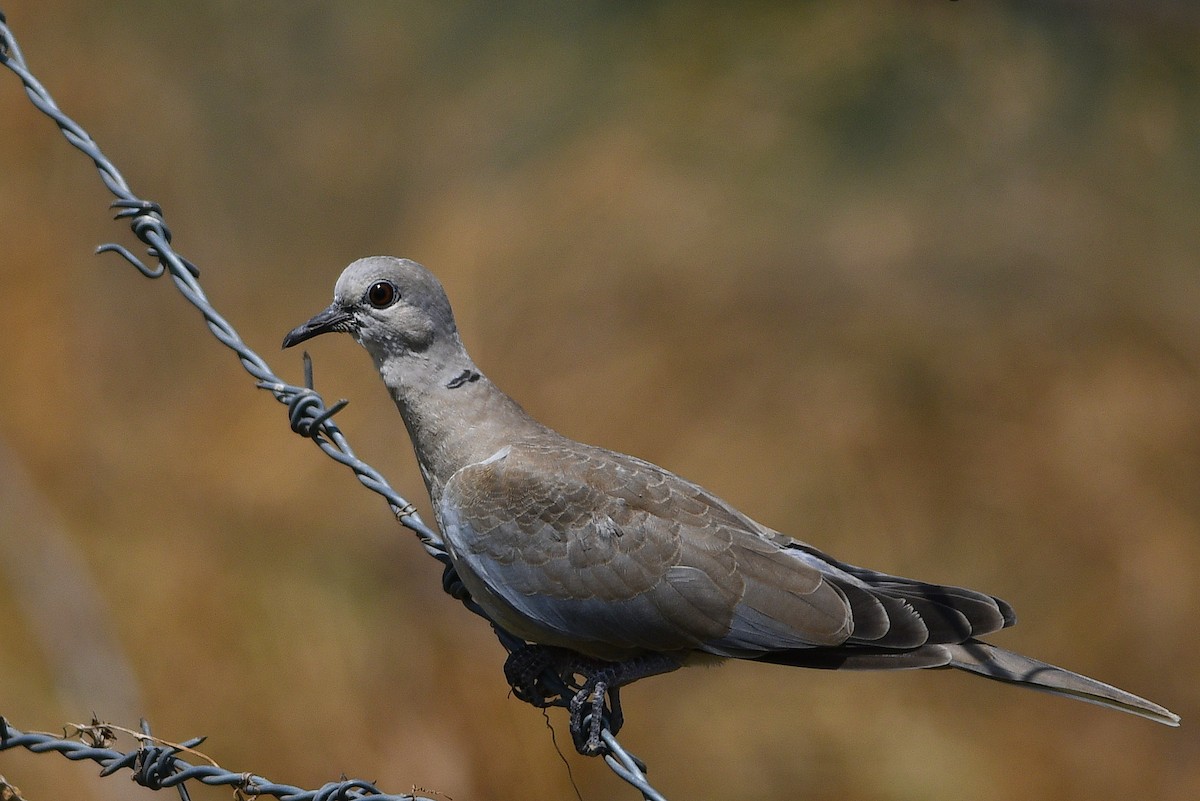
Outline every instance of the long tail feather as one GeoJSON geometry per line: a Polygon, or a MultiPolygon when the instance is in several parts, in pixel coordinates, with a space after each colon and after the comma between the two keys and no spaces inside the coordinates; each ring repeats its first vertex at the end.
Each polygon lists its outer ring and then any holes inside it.
{"type": "Polygon", "coordinates": [[[945,646],[951,652],[951,660],[948,666],[964,670],[996,680],[1050,693],[1069,697],[1133,714],[1170,726],[1179,726],[1179,716],[1152,702],[1112,686],[1073,672],[976,640],[969,640],[961,644],[945,646]]]}

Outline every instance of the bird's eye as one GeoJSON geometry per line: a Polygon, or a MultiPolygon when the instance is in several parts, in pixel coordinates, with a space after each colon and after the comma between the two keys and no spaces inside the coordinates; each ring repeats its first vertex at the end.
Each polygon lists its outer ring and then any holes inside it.
{"type": "Polygon", "coordinates": [[[393,304],[399,297],[399,293],[395,285],[386,281],[378,281],[370,286],[366,294],[366,299],[374,308],[381,309],[385,308],[393,304]]]}

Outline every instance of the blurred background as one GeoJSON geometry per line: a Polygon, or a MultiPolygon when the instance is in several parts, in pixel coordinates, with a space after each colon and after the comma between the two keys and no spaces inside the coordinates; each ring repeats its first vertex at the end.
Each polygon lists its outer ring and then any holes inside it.
{"type": "MultiPolygon", "coordinates": [[[[1022,623],[992,640],[1148,696],[1185,717],[1180,730],[954,673],[838,674],[741,663],[654,678],[626,690],[624,744],[650,764],[650,780],[671,799],[1193,799],[1200,796],[1200,643],[1194,631],[1200,599],[1200,8],[1189,2],[700,3],[104,3],[2,0],[33,71],[124,172],[135,191],[163,204],[179,250],[200,265],[205,291],[246,340],[289,380],[301,379],[300,354],[278,352],[281,335],[327,304],[341,267],[364,254],[417,258],[442,277],[475,360],[538,418],[575,438],[643,456],[701,483],[758,519],[856,564],[991,591],[1015,605],[1022,623]]],[[[375,496],[288,428],[284,409],[251,382],[168,281],[150,282],[96,244],[132,241],[92,168],[27,101],[15,76],[0,71],[0,710],[17,728],[52,730],[97,716],[132,727],[142,715],[168,740],[210,735],[204,749],[226,767],[310,787],[345,774],[459,801],[576,797],[541,713],[507,696],[502,651],[486,625],[440,591],[440,571],[375,496]]],[[[318,390],[353,402],[338,418],[353,445],[432,519],[401,422],[366,356],[346,337],[312,342],[318,390]]],[[[56,757],[4,752],[0,771],[32,800],[158,797],[56,757]]],[[[585,801],[636,797],[599,762],[566,754],[585,801]]],[[[549,716],[569,753],[564,715],[549,716]]]]}

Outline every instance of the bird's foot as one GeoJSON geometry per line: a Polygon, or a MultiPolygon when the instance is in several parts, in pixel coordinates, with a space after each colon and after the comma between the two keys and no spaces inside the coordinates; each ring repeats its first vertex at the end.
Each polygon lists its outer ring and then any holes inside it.
{"type": "Polygon", "coordinates": [[[602,732],[619,733],[624,721],[619,692],[620,688],[639,679],[677,669],[682,664],[677,657],[665,654],[649,654],[618,662],[594,659],[563,648],[533,644],[527,644],[512,651],[504,665],[505,676],[517,698],[540,708],[561,704],[568,708],[570,729],[574,745],[580,754],[594,756],[605,751],[602,732]]]}
{"type": "Polygon", "coordinates": [[[678,669],[683,664],[676,656],[661,654],[648,654],[619,662],[610,662],[580,658],[572,671],[585,677],[583,684],[571,699],[569,705],[571,733],[577,752],[590,757],[606,750],[601,735],[606,728],[613,736],[620,731],[624,721],[619,692],[620,688],[640,679],[678,669]]]}
{"type": "Polygon", "coordinates": [[[526,644],[510,653],[504,665],[505,677],[517,698],[541,709],[563,701],[563,690],[570,690],[577,686],[573,680],[573,670],[580,657],[572,652],[549,646],[526,644]],[[554,677],[557,677],[559,686],[555,686],[554,677]]]}
{"type": "Polygon", "coordinates": [[[619,686],[614,683],[617,672],[613,667],[607,667],[593,673],[571,699],[569,705],[569,725],[574,745],[579,753],[586,756],[593,756],[602,752],[605,746],[600,734],[606,729],[615,735],[623,725],[623,714],[620,701],[619,686]]]}

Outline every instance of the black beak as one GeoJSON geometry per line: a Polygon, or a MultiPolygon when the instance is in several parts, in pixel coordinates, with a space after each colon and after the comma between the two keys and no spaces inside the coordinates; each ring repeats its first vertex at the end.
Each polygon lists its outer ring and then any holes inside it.
{"type": "Polygon", "coordinates": [[[283,341],[283,348],[288,348],[322,334],[333,332],[348,332],[353,325],[354,318],[349,311],[338,305],[334,304],[313,317],[287,334],[283,341]]]}

